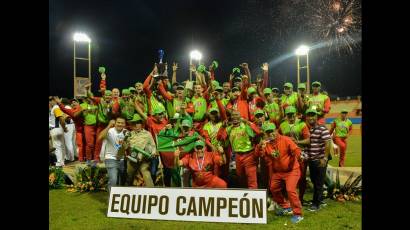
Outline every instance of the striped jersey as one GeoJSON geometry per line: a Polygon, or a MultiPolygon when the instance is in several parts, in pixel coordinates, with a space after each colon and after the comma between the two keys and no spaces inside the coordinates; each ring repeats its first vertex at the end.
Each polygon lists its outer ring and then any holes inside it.
{"type": "Polygon", "coordinates": [[[331,140],[330,132],[329,131],[326,127],[325,125],[317,125],[316,127],[312,127],[310,130],[310,145],[307,151],[307,154],[308,160],[316,160],[321,159],[325,157],[325,149],[326,141],[331,140]]]}

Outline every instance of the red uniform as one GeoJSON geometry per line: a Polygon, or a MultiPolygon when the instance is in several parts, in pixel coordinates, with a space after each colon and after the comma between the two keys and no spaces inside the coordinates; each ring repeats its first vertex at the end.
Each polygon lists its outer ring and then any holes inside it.
{"type": "Polygon", "coordinates": [[[256,154],[265,158],[268,163],[269,167],[272,171],[270,186],[271,193],[273,194],[273,200],[283,208],[287,208],[292,207],[294,215],[302,215],[302,206],[296,191],[297,184],[300,176],[300,172],[298,159],[300,158],[301,151],[299,147],[288,137],[277,134],[275,140],[267,143],[265,148],[262,148],[258,145],[255,151],[256,154]],[[286,202],[281,191],[281,181],[285,181],[289,201],[286,202]],[[276,153],[274,158],[271,153],[276,153]]]}
{"type": "Polygon", "coordinates": [[[216,165],[222,166],[222,159],[218,153],[209,152],[205,151],[203,157],[197,157],[197,153],[195,152],[186,155],[181,159],[183,166],[189,168],[191,171],[193,176],[193,180],[192,187],[215,188],[226,188],[227,186],[226,182],[214,174],[213,170],[216,165]]]}
{"type": "Polygon", "coordinates": [[[66,114],[71,117],[74,122],[75,126],[76,134],[76,143],[78,150],[78,157],[79,161],[84,161],[84,147],[83,142],[84,134],[84,119],[82,116],[74,117],[75,113],[81,110],[81,106],[79,105],[75,107],[72,109],[68,109],[64,107],[64,104],[60,103],[59,108],[66,114]]]}

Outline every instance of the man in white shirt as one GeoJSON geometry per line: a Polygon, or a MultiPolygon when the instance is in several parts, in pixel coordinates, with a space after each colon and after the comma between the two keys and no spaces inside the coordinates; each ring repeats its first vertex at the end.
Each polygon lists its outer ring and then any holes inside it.
{"type": "Polygon", "coordinates": [[[120,149],[128,131],[124,128],[126,125],[126,120],[121,117],[117,117],[116,120],[111,120],[106,128],[102,131],[97,139],[102,141],[102,148],[100,154],[100,158],[105,164],[107,170],[108,176],[108,191],[110,191],[111,187],[119,184],[119,179],[118,179],[122,172],[124,163],[124,159],[118,155],[118,150],[120,149]]]}
{"type": "Polygon", "coordinates": [[[57,159],[56,166],[60,167],[64,166],[64,160],[66,152],[64,137],[64,133],[68,132],[63,115],[63,113],[60,109],[55,100],[54,97],[49,97],[49,129],[52,140],[53,147],[55,148],[55,154],[57,159]]]}
{"type": "MultiPolygon", "coordinates": [[[[74,156],[76,155],[75,134],[75,127],[74,123],[70,117],[64,113],[63,116],[65,120],[67,129],[68,129],[68,132],[64,133],[65,146],[66,150],[66,154],[65,159],[69,161],[73,161],[75,160],[74,156]]],[[[68,105],[70,103],[68,99],[64,97],[61,101],[65,106],[66,109],[72,109],[72,107],[68,105]]]]}

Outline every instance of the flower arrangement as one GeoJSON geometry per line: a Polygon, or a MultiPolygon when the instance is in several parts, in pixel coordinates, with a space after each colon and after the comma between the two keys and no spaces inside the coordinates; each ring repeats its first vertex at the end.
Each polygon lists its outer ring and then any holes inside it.
{"type": "Polygon", "coordinates": [[[63,187],[64,185],[65,180],[64,179],[64,173],[61,167],[50,166],[49,169],[49,189],[58,189],[63,187]]]}
{"type": "Polygon", "coordinates": [[[354,173],[352,173],[342,187],[340,184],[339,173],[337,169],[336,176],[336,184],[334,193],[332,198],[339,202],[352,201],[357,201],[361,200],[361,196],[362,186],[358,184],[360,183],[362,179],[362,175],[357,176],[353,181],[353,177],[354,173]]]}
{"type": "Polygon", "coordinates": [[[87,166],[83,168],[82,167],[78,167],[75,173],[76,181],[75,185],[70,185],[68,189],[69,192],[89,192],[106,191],[106,187],[108,180],[107,173],[107,169],[96,166],[87,166]]]}

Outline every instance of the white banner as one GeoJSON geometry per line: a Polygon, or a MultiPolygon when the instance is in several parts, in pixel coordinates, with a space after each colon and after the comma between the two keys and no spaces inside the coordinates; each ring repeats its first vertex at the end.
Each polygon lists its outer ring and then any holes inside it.
{"type": "Polygon", "coordinates": [[[267,224],[266,190],[229,189],[225,189],[167,188],[123,187],[112,187],[110,194],[107,217],[148,219],[190,221],[215,222],[248,223],[267,224]]]}

